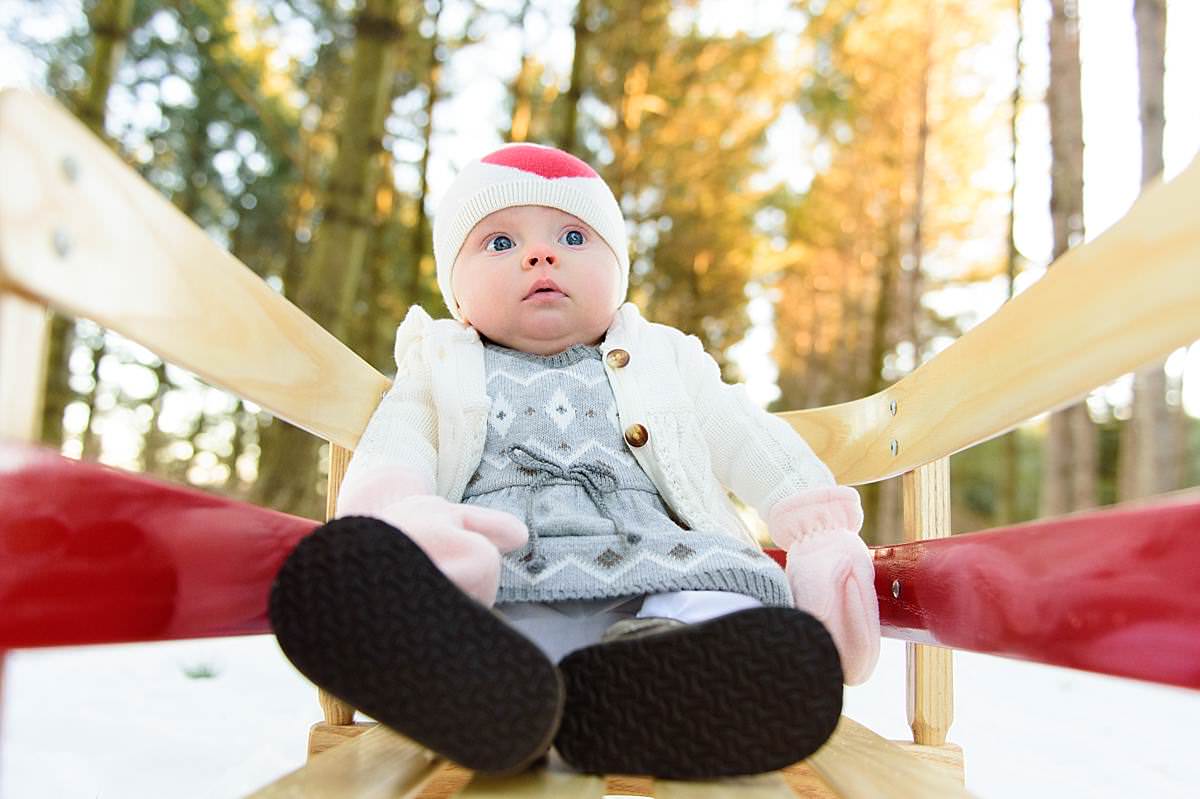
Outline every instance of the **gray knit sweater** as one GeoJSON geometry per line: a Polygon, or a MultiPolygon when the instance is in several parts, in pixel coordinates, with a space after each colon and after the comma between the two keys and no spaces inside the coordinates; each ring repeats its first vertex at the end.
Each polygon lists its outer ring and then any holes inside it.
{"type": "Polygon", "coordinates": [[[464,492],[462,502],[505,510],[524,520],[531,532],[527,546],[504,557],[497,603],[600,599],[684,590],[718,590],[748,594],[768,605],[791,606],[791,596],[783,570],[768,556],[733,535],[700,534],[681,526],[627,448],[598,347],[577,345],[557,355],[543,356],[512,350],[485,340],[487,390],[492,402],[483,457],[464,492]]]}

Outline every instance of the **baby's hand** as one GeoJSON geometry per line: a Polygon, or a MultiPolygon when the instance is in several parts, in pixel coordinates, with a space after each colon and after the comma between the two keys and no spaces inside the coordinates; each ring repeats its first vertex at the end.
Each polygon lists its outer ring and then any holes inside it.
{"type": "Polygon", "coordinates": [[[499,582],[500,553],[512,551],[526,545],[528,530],[525,524],[514,515],[503,511],[451,502],[439,496],[422,494],[405,497],[388,504],[373,515],[396,527],[409,536],[458,587],[487,605],[494,604],[499,582]]]}
{"type": "Polygon", "coordinates": [[[849,487],[835,486],[809,490],[780,501],[769,511],[768,530],[777,545],[787,550],[787,574],[797,608],[809,612],[827,627],[840,654],[846,683],[855,686],[869,677],[878,659],[880,630],[878,602],[874,586],[874,568],[871,554],[858,533],[862,524],[861,504],[857,492],[849,487]]]}
{"type": "Polygon", "coordinates": [[[839,652],[846,684],[855,685],[865,682],[872,672],[878,659],[880,632],[878,602],[874,588],[874,568],[869,550],[857,533],[850,529],[803,537],[788,548],[786,573],[793,592],[796,607],[811,614],[826,626],[839,652]]]}
{"type": "Polygon", "coordinates": [[[379,515],[382,519],[408,533],[411,537],[442,534],[447,535],[478,534],[488,540],[501,552],[509,552],[524,546],[528,538],[527,526],[513,514],[493,509],[451,502],[438,495],[412,495],[386,505],[379,515]]]}

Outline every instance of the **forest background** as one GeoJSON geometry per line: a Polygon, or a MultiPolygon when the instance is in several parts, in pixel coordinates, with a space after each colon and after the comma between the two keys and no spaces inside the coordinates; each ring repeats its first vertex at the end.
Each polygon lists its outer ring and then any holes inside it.
{"type": "MultiPolygon", "coordinates": [[[[648,317],[698,334],[732,380],[745,379],[755,397],[775,411],[827,405],[867,396],[898,380],[1038,278],[1060,252],[1100,233],[1130,205],[1143,182],[1181,170],[1200,145],[1200,103],[1194,93],[1200,9],[1185,0],[690,0],[508,0],[91,0],[20,1],[0,9],[0,84],[35,87],[57,97],[179,208],[271,285],[387,375],[395,326],[412,302],[445,317],[434,276],[428,215],[458,166],[505,141],[535,141],[563,147],[596,165],[622,202],[632,238],[631,297],[648,317]]],[[[41,439],[69,456],[93,459],[314,518],[323,516],[327,446],[86,320],[54,320],[41,439]]],[[[958,533],[1200,484],[1200,348],[1193,345],[1093,393],[1086,400],[953,457],[953,528],[958,533]]],[[[869,542],[889,544],[900,537],[898,480],[864,488],[869,542]]]]}

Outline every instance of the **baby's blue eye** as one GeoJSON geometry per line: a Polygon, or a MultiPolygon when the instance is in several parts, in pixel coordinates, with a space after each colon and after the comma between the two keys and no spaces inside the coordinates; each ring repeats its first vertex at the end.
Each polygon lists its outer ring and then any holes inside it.
{"type": "Polygon", "coordinates": [[[504,251],[512,248],[516,245],[511,238],[505,235],[501,234],[495,236],[487,242],[485,249],[492,251],[504,251]]]}
{"type": "Polygon", "coordinates": [[[577,230],[568,230],[563,236],[561,240],[565,243],[572,246],[579,246],[585,243],[585,238],[582,232],[577,230]]]}

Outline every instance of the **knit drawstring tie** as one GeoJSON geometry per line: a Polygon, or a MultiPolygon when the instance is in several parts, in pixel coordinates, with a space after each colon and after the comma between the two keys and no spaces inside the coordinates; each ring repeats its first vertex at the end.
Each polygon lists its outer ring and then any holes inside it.
{"type": "Polygon", "coordinates": [[[637,544],[642,538],[636,534],[623,535],[620,523],[610,509],[605,495],[616,490],[618,483],[615,471],[608,465],[599,460],[578,463],[566,468],[553,461],[535,454],[519,446],[513,446],[505,453],[517,466],[534,473],[535,477],[529,488],[525,517],[528,521],[529,537],[528,552],[520,558],[530,573],[537,574],[546,567],[545,557],[538,552],[539,537],[536,530],[532,508],[534,495],[538,489],[553,480],[557,480],[580,485],[603,516],[612,522],[623,548],[628,544],[637,544]]]}

